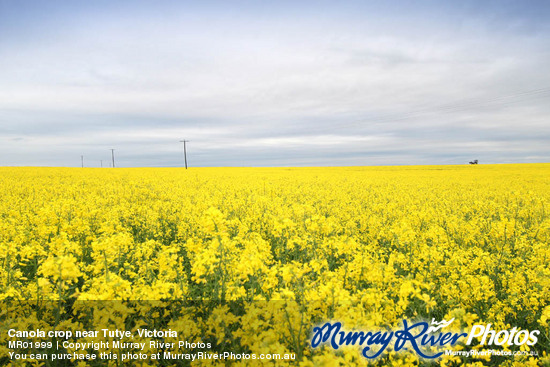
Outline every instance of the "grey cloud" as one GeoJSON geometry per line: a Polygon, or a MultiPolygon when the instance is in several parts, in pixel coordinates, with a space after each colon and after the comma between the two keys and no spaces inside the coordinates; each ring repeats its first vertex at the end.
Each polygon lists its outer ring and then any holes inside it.
{"type": "Polygon", "coordinates": [[[321,165],[461,163],[478,157],[482,162],[546,161],[548,156],[550,97],[550,74],[545,72],[549,60],[548,29],[537,12],[509,12],[496,5],[477,5],[473,3],[433,9],[424,4],[409,10],[411,14],[393,13],[383,7],[366,6],[370,12],[340,8],[330,17],[292,16],[284,9],[259,19],[250,14],[241,15],[237,23],[218,14],[202,14],[200,9],[190,13],[203,15],[203,23],[180,11],[171,12],[163,22],[135,11],[122,18],[93,14],[85,27],[72,20],[73,32],[45,32],[0,44],[0,164],[79,165],[81,154],[91,163],[108,158],[109,148],[116,148],[122,166],[181,166],[180,138],[190,139],[189,156],[194,165],[321,165]],[[531,16],[536,24],[526,25],[531,16]]]}

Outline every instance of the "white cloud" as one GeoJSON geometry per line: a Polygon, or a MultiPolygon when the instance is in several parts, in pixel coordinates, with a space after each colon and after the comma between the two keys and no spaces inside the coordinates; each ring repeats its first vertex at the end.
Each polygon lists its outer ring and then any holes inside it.
{"type": "Polygon", "coordinates": [[[111,144],[128,151],[128,165],[142,165],[139,144],[149,144],[148,162],[177,162],[180,158],[163,155],[172,140],[187,137],[201,154],[210,150],[209,158],[196,164],[225,165],[230,151],[246,165],[266,165],[293,161],[273,152],[274,146],[292,148],[295,162],[352,163],[370,155],[386,154],[376,159],[377,164],[451,162],[462,162],[466,150],[476,149],[487,154],[486,161],[497,161],[549,156],[549,150],[533,140],[545,141],[550,135],[547,120],[550,91],[529,92],[549,84],[550,76],[545,71],[549,60],[548,27],[532,13],[508,14],[501,9],[439,8],[418,7],[396,15],[394,9],[350,3],[327,14],[306,6],[295,13],[288,3],[273,10],[272,14],[255,9],[228,17],[212,4],[190,9],[173,7],[163,12],[161,7],[136,9],[123,6],[109,14],[60,12],[61,26],[38,18],[45,28],[43,32],[14,25],[20,36],[0,44],[0,122],[5,144],[0,150],[4,164],[32,164],[54,144],[67,145],[66,154],[51,155],[47,164],[73,164],[64,157],[82,154],[77,151],[96,145],[111,144]],[[25,140],[34,139],[24,155],[9,155],[17,141],[19,147],[25,140]],[[317,147],[319,158],[311,157],[310,147],[317,147]],[[501,144],[515,139],[513,149],[501,144]],[[440,143],[447,147],[445,156],[441,155],[440,143]]]}

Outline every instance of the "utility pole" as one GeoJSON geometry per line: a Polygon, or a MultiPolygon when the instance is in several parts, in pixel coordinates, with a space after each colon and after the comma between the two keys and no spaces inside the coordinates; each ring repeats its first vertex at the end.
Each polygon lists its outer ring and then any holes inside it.
{"type": "Polygon", "coordinates": [[[101,164],[101,168],[103,168],[103,160],[100,160],[101,164]]]}
{"type": "Polygon", "coordinates": [[[84,167],[83,162],[83,155],[81,155],[81,163],[82,169],[84,167]]]}
{"type": "Polygon", "coordinates": [[[114,151],[116,149],[110,149],[112,152],[112,167],[115,168],[115,164],[114,151]]]}
{"type": "Polygon", "coordinates": [[[179,142],[183,142],[183,150],[184,156],[185,166],[186,170],[188,168],[186,154],[186,142],[190,142],[186,140],[182,140],[179,142]]]}

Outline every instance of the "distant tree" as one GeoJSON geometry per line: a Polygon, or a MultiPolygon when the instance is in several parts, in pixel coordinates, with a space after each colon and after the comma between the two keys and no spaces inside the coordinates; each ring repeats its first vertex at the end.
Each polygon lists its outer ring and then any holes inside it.
{"type": "Polygon", "coordinates": [[[469,164],[478,164],[478,160],[477,159],[473,161],[470,161],[469,164]]]}

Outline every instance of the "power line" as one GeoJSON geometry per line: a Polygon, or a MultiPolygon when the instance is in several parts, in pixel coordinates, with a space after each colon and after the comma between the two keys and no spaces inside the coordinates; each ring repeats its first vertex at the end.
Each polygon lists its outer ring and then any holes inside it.
{"type": "MultiPolygon", "coordinates": [[[[547,98],[550,94],[550,87],[540,88],[481,100],[477,99],[464,100],[451,103],[429,106],[425,105],[402,114],[396,114],[392,113],[379,115],[378,117],[371,117],[342,124],[338,124],[338,128],[349,127],[354,127],[362,125],[367,122],[378,123],[395,122],[415,118],[426,115],[443,114],[466,111],[477,107],[504,106],[539,98],[547,98]]],[[[326,126],[328,127],[315,129],[314,131],[333,130],[334,126],[326,126]]]]}
{"type": "Polygon", "coordinates": [[[186,142],[190,142],[186,140],[180,140],[180,142],[183,142],[183,150],[185,165],[186,170],[188,167],[186,153],[186,142]]]}
{"type": "Polygon", "coordinates": [[[112,153],[112,167],[115,168],[115,164],[114,151],[115,149],[110,148],[112,149],[110,149],[112,153]]]}

